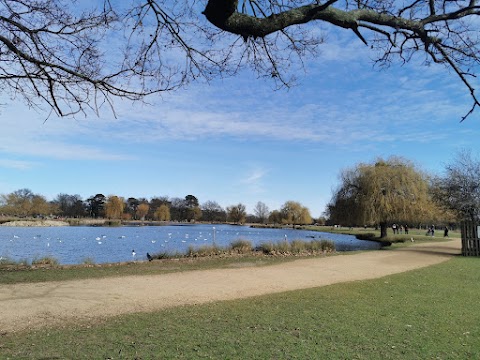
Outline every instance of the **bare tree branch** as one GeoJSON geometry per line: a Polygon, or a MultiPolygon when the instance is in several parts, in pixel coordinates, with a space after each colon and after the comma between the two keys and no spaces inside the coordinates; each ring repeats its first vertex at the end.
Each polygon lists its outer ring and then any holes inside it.
{"type": "Polygon", "coordinates": [[[475,75],[480,64],[479,7],[478,0],[412,0],[408,2],[368,0],[290,0],[180,0],[175,2],[164,0],[133,0],[125,4],[104,0],[91,8],[78,0],[0,0],[0,81],[3,93],[23,98],[29,106],[45,105],[62,117],[91,110],[98,112],[101,106],[113,107],[114,99],[118,97],[138,101],[149,95],[174,90],[194,80],[234,75],[244,67],[252,68],[259,76],[267,76],[280,86],[290,86],[297,69],[303,66],[303,58],[315,52],[324,40],[323,33],[334,28],[351,30],[363,44],[367,44],[378,53],[377,64],[387,66],[394,61],[410,62],[418,53],[425,57],[425,63],[441,64],[452,71],[467,89],[473,105],[462,121],[473,113],[480,105],[475,88],[475,75]],[[328,25],[319,31],[319,23],[328,25]]]}

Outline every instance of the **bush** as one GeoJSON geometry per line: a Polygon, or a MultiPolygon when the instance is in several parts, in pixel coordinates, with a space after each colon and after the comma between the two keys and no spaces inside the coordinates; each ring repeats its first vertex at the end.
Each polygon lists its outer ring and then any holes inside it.
{"type": "Polygon", "coordinates": [[[294,254],[299,254],[304,253],[307,251],[308,245],[309,244],[304,241],[298,240],[293,240],[290,245],[290,252],[294,254]]]}
{"type": "Polygon", "coordinates": [[[294,240],[290,243],[284,241],[277,243],[263,243],[256,248],[257,251],[261,251],[265,254],[302,254],[324,252],[335,252],[335,242],[328,240],[313,240],[308,242],[301,240],[294,240]]]}
{"type": "Polygon", "coordinates": [[[20,267],[27,266],[29,265],[28,260],[24,259],[23,259],[16,261],[8,257],[0,256],[0,267],[9,267],[16,266],[20,267]]]}
{"type": "Polygon", "coordinates": [[[218,255],[225,252],[218,246],[216,245],[205,245],[197,248],[193,246],[189,246],[187,253],[188,258],[189,257],[204,257],[218,255]]]}
{"type": "Polygon", "coordinates": [[[263,252],[265,254],[269,254],[273,253],[274,249],[275,248],[273,243],[271,242],[267,243],[263,243],[256,247],[256,250],[259,251],[263,252]]]}
{"type": "Polygon", "coordinates": [[[237,240],[230,245],[230,250],[235,253],[242,254],[244,254],[252,252],[253,248],[253,247],[251,242],[246,240],[237,240]]]}
{"type": "Polygon", "coordinates": [[[58,264],[58,260],[52,257],[43,257],[41,258],[32,260],[32,266],[57,266],[58,264]]]}
{"type": "Polygon", "coordinates": [[[322,251],[330,252],[334,252],[336,250],[334,241],[328,240],[320,240],[320,247],[322,251]]]}
{"type": "Polygon", "coordinates": [[[85,265],[95,265],[95,262],[93,258],[87,257],[83,259],[82,263],[85,265]]]}

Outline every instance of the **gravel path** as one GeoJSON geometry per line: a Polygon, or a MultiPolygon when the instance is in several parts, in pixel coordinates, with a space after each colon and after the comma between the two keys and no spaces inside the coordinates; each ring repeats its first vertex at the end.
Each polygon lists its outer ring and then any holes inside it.
{"type": "Polygon", "coordinates": [[[136,312],[147,312],[169,307],[243,298],[272,293],[324,286],[336,283],[377,278],[392,274],[411,270],[443,262],[461,253],[461,241],[457,239],[448,242],[421,244],[393,251],[388,250],[373,251],[320,258],[302,259],[278,265],[262,267],[248,267],[225,269],[195,271],[148,276],[140,276],[10,285],[0,285],[0,333],[36,328],[46,325],[54,325],[72,321],[85,321],[105,318],[121,314],[136,312]]]}

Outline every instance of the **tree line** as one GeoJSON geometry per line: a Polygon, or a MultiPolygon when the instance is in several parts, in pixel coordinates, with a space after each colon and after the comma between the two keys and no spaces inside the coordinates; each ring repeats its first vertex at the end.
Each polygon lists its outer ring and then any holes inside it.
{"type": "Polygon", "coordinates": [[[201,204],[195,195],[188,195],[183,198],[155,197],[150,199],[129,197],[125,199],[121,196],[97,194],[85,200],[79,195],[59,194],[51,201],[47,201],[45,197],[34,193],[29,189],[20,189],[11,193],[0,196],[0,214],[19,217],[36,217],[53,216],[69,218],[96,218],[128,220],[145,220],[187,222],[203,221],[208,222],[230,222],[240,224],[247,222],[252,223],[264,223],[302,225],[311,224],[313,220],[308,209],[296,201],[287,201],[280,209],[270,211],[267,205],[260,201],[255,205],[254,214],[247,214],[246,206],[241,203],[224,208],[215,201],[207,201],[201,204]]]}
{"type": "MultiPolygon", "coordinates": [[[[465,220],[480,221],[480,160],[474,158],[469,151],[461,151],[452,162],[446,166],[444,176],[431,176],[420,169],[409,160],[398,157],[392,157],[388,159],[378,159],[370,163],[360,163],[353,167],[342,171],[339,184],[326,208],[325,217],[315,220],[328,225],[340,224],[346,226],[373,226],[381,228],[381,237],[387,236],[387,228],[394,224],[403,224],[409,227],[430,224],[452,225],[465,220]]],[[[254,214],[247,214],[245,205],[241,203],[224,208],[214,201],[207,201],[201,204],[195,196],[189,195],[182,198],[155,197],[150,199],[130,197],[126,199],[115,195],[106,196],[101,193],[84,200],[78,195],[59,194],[52,202],[28,189],[21,189],[8,194],[0,196],[0,214],[23,217],[52,215],[71,218],[82,218],[86,217],[128,220],[145,220],[191,222],[199,221],[214,222],[250,223],[304,225],[314,223],[308,208],[295,201],[287,201],[280,209],[271,211],[263,202],[259,201],[254,208],[254,214]]]]}

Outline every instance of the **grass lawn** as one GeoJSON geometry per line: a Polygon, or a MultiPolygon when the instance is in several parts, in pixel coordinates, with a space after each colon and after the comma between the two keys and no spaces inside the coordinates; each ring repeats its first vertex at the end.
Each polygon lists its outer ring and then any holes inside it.
{"type": "MultiPolygon", "coordinates": [[[[427,235],[425,229],[410,228],[408,234],[393,234],[391,229],[387,229],[387,237],[381,240],[389,241],[393,243],[405,241],[409,243],[412,238],[417,242],[428,241],[442,241],[455,238],[460,238],[461,234],[459,230],[450,230],[447,238],[443,238],[443,229],[436,229],[434,237],[427,235]]],[[[339,227],[335,228],[330,226],[312,226],[305,229],[333,233],[357,235],[361,236],[368,234],[373,234],[378,240],[380,236],[380,229],[356,227],[355,228],[343,227],[339,227]]]]}
{"type": "Polygon", "coordinates": [[[423,269],[373,280],[349,283],[240,300],[174,308],[154,313],[126,315],[96,323],[82,324],[66,324],[61,329],[53,328],[30,332],[0,335],[0,359],[262,359],[469,359],[480,358],[480,312],[477,307],[480,291],[480,259],[459,257],[444,263],[423,269]]]}

